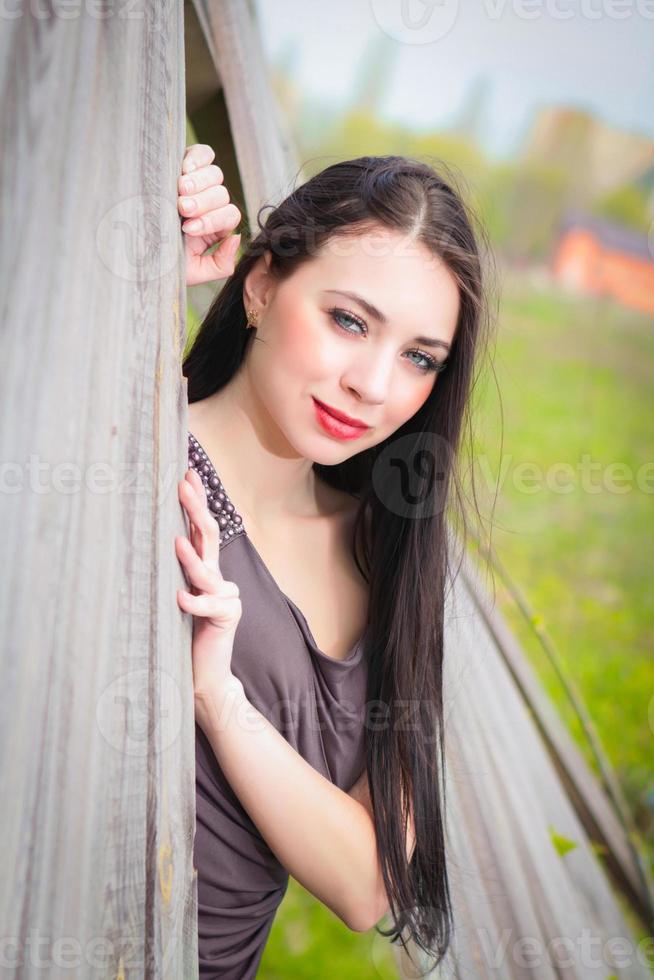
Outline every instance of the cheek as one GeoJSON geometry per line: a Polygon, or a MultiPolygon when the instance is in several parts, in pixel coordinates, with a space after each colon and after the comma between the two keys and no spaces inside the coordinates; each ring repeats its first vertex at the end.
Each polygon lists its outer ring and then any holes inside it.
{"type": "Polygon", "coordinates": [[[389,422],[395,429],[410,419],[423,405],[434,388],[435,381],[431,376],[424,380],[408,385],[391,400],[388,407],[389,422]]]}
{"type": "Polygon", "coordinates": [[[295,380],[320,377],[334,366],[335,343],[330,345],[328,331],[324,329],[314,314],[303,315],[297,312],[284,318],[278,353],[283,360],[285,372],[292,374],[295,380]]]}
{"type": "Polygon", "coordinates": [[[287,364],[301,371],[304,364],[311,361],[310,352],[312,347],[310,335],[310,326],[307,318],[297,315],[288,318],[282,337],[284,354],[287,364]]]}

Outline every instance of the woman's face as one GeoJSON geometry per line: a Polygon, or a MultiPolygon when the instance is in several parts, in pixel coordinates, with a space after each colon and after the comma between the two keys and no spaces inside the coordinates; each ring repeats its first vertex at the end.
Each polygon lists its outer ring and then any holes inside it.
{"type": "Polygon", "coordinates": [[[272,421],[298,455],[331,466],[384,440],[417,412],[439,380],[430,365],[443,362],[453,341],[459,310],[459,294],[455,279],[441,261],[403,234],[382,228],[350,239],[333,239],[285,281],[277,284],[269,275],[263,257],[245,278],[244,307],[260,310],[256,338],[248,351],[247,370],[253,388],[272,421]],[[369,426],[365,428],[342,427],[318,407],[315,400],[369,426]],[[357,294],[386,319],[384,323],[360,301],[344,293],[357,294]]]}

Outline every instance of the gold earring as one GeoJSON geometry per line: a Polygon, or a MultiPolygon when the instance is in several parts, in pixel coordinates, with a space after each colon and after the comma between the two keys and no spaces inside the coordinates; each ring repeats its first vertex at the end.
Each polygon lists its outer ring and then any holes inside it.
{"type": "Polygon", "coordinates": [[[257,327],[258,325],[259,311],[253,309],[247,310],[247,327],[257,327]]]}

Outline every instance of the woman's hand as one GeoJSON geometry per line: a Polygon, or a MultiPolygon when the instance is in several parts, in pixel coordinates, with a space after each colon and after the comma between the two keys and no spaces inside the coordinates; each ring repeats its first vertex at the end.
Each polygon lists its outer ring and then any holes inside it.
{"type": "Polygon", "coordinates": [[[194,144],[186,148],[182,166],[182,173],[178,181],[178,211],[185,220],[182,224],[186,258],[186,286],[227,278],[234,271],[236,255],[241,236],[230,234],[241,222],[241,212],[230,200],[229,193],[223,183],[223,171],[212,162],[215,156],[213,149],[205,144],[194,144]],[[202,254],[207,248],[222,240],[221,245],[209,255],[202,254]]]}
{"type": "Polygon", "coordinates": [[[189,468],[178,486],[179,498],[189,518],[191,540],[182,536],[175,536],[175,550],[194,591],[177,590],[177,599],[179,608],[194,615],[192,648],[193,666],[193,680],[197,720],[202,725],[228,690],[240,684],[231,672],[231,661],[234,638],[242,613],[238,585],[223,578],[219,565],[219,536],[218,523],[208,510],[206,493],[202,480],[195,470],[189,468]]]}

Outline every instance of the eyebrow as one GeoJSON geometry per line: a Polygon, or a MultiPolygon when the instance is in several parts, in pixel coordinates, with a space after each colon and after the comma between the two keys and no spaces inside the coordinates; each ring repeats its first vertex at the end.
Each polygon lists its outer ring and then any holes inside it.
{"type": "MultiPolygon", "coordinates": [[[[329,289],[323,292],[335,293],[347,297],[357,303],[373,318],[385,325],[388,324],[388,318],[376,307],[369,301],[355,292],[343,290],[329,289]]],[[[418,336],[414,338],[416,342],[428,346],[450,350],[450,345],[441,339],[422,336],[418,336]]]]}

